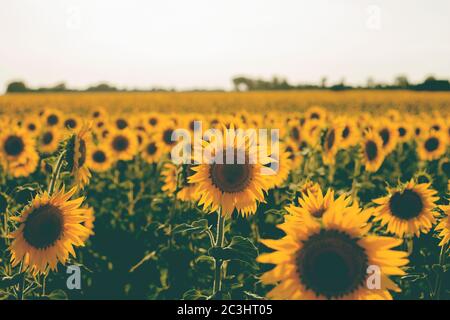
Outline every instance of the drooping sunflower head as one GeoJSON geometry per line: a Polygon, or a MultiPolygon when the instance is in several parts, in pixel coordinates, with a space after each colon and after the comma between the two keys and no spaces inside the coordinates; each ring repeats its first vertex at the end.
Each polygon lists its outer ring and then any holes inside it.
{"type": "Polygon", "coordinates": [[[375,172],[379,169],[383,162],[385,157],[384,148],[383,150],[382,143],[383,145],[382,139],[378,134],[373,131],[367,131],[364,136],[364,138],[361,144],[362,157],[366,170],[370,172],[375,172]]]}
{"type": "Polygon", "coordinates": [[[61,190],[51,195],[46,193],[37,195],[15,220],[20,223],[17,230],[11,234],[13,240],[9,248],[11,252],[11,262],[14,267],[22,261],[24,270],[28,269],[34,274],[46,272],[49,267],[52,270],[56,270],[58,262],[65,264],[70,254],[75,257],[74,246],[84,246],[82,238],[89,235],[89,230],[81,224],[86,220],[85,209],[79,208],[84,198],[70,199],[75,193],[76,189],[74,188],[67,193],[61,190]]]}
{"type": "Polygon", "coordinates": [[[347,206],[336,205],[331,204],[322,214],[320,218],[313,217],[307,210],[299,210],[295,214],[299,219],[286,218],[285,222],[279,226],[287,235],[279,240],[262,240],[261,242],[275,251],[258,256],[258,262],[276,264],[274,268],[262,275],[261,280],[264,284],[274,284],[275,286],[266,296],[272,299],[392,299],[389,290],[400,291],[398,287],[388,276],[393,275],[402,275],[406,273],[400,268],[408,263],[407,252],[391,250],[403,242],[393,238],[376,236],[367,234],[371,227],[368,221],[371,213],[366,210],[361,210],[357,205],[347,206]],[[371,274],[370,270],[373,265],[377,267],[380,273],[380,282],[378,286],[372,287],[369,278],[371,274]]]}
{"type": "Polygon", "coordinates": [[[387,226],[387,231],[400,237],[409,236],[418,236],[422,233],[428,233],[432,227],[436,220],[435,203],[439,198],[435,196],[437,192],[430,188],[430,183],[417,184],[412,180],[407,183],[389,191],[387,196],[373,200],[378,206],[374,212],[374,221],[380,221],[382,226],[387,226]]]}
{"type": "Polygon", "coordinates": [[[196,173],[189,178],[189,183],[197,183],[197,191],[200,199],[199,204],[208,212],[215,211],[221,208],[223,215],[231,215],[235,209],[243,215],[253,214],[256,210],[258,202],[264,201],[264,192],[268,190],[269,186],[268,180],[274,172],[269,168],[265,167],[271,160],[265,152],[259,152],[263,146],[259,146],[251,142],[254,138],[253,134],[247,137],[243,130],[237,130],[232,129],[222,131],[223,139],[212,139],[204,144],[203,156],[204,155],[203,163],[191,169],[196,173]]]}
{"type": "Polygon", "coordinates": [[[75,184],[78,188],[83,189],[85,185],[89,182],[90,174],[88,164],[86,160],[89,147],[90,143],[90,128],[88,125],[84,125],[77,131],[72,133],[69,137],[66,142],[65,149],[65,158],[68,165],[68,169],[75,178],[75,184]]]}

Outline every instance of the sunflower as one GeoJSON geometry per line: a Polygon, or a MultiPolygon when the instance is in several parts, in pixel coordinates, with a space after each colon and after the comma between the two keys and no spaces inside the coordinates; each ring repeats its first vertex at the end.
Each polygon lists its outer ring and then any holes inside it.
{"type": "Polygon", "coordinates": [[[141,151],[141,156],[146,162],[150,164],[159,162],[163,156],[163,151],[159,143],[152,139],[147,139],[144,144],[141,151]]]}
{"type": "Polygon", "coordinates": [[[402,267],[408,263],[407,252],[391,250],[401,244],[403,240],[367,234],[371,227],[369,223],[370,211],[361,209],[357,206],[332,206],[322,213],[322,218],[316,218],[308,213],[303,211],[296,212],[302,222],[300,223],[293,219],[287,219],[280,227],[287,235],[279,240],[260,240],[263,244],[276,251],[270,253],[262,254],[256,259],[261,263],[276,264],[274,268],[261,276],[262,283],[276,285],[266,296],[272,299],[306,300],[319,299],[392,299],[390,291],[400,291],[399,287],[388,276],[405,275],[402,267]],[[372,266],[377,266],[380,271],[380,280],[379,287],[374,286],[370,279],[372,266]]]}
{"type": "Polygon", "coordinates": [[[197,185],[188,182],[189,177],[196,173],[192,170],[192,165],[188,164],[183,164],[178,167],[171,163],[166,163],[161,171],[161,175],[163,179],[164,183],[162,190],[170,194],[177,192],[176,196],[178,200],[185,201],[198,201],[198,195],[196,192],[197,185]]]}
{"type": "Polygon", "coordinates": [[[94,209],[91,207],[84,207],[85,211],[84,213],[85,219],[83,223],[83,226],[89,230],[89,234],[84,234],[80,236],[80,239],[84,242],[86,242],[90,236],[94,235],[94,226],[95,218],[94,209]]]}
{"type": "Polygon", "coordinates": [[[91,117],[97,121],[102,120],[104,121],[108,116],[108,112],[107,112],[106,108],[102,107],[103,106],[99,106],[93,109],[91,113],[91,117]]]}
{"type": "Polygon", "coordinates": [[[108,148],[102,144],[98,146],[91,146],[88,148],[86,161],[89,168],[97,172],[103,172],[109,170],[113,164],[113,160],[110,152],[108,148]]]}
{"type": "Polygon", "coordinates": [[[324,123],[319,121],[311,121],[312,120],[305,122],[305,123],[302,128],[302,135],[305,142],[310,146],[314,148],[315,147],[319,145],[320,139],[321,131],[324,125],[324,123]]]}
{"type": "Polygon", "coordinates": [[[76,132],[72,133],[68,140],[67,139],[65,150],[66,150],[65,159],[68,165],[68,169],[71,173],[75,180],[75,184],[79,189],[83,189],[86,184],[88,183],[91,176],[88,165],[86,161],[87,157],[87,152],[89,144],[89,140],[90,126],[84,125],[76,132]]]}
{"type": "Polygon", "coordinates": [[[322,143],[323,152],[322,153],[322,157],[324,164],[331,165],[335,164],[335,158],[338,151],[340,147],[341,139],[341,135],[339,134],[342,130],[339,125],[334,125],[327,130],[322,143]]]}
{"type": "Polygon", "coordinates": [[[35,152],[35,142],[24,130],[17,127],[10,127],[0,135],[0,161],[4,167],[8,167],[9,164],[13,163],[17,163],[22,164],[26,162],[35,152]]]}
{"type": "Polygon", "coordinates": [[[121,130],[125,129],[130,127],[130,123],[129,122],[126,118],[122,116],[118,116],[113,120],[113,124],[116,129],[121,130]]]}
{"type": "Polygon", "coordinates": [[[63,117],[61,112],[58,110],[47,108],[44,112],[42,116],[44,123],[47,127],[57,127],[61,125],[63,117]]]}
{"type": "Polygon", "coordinates": [[[429,161],[438,159],[445,154],[446,150],[446,141],[445,136],[441,133],[435,131],[429,133],[425,135],[419,140],[417,149],[420,159],[425,161],[429,161]]]}
{"type": "Polygon", "coordinates": [[[309,120],[318,121],[322,122],[326,120],[327,113],[325,109],[319,106],[313,106],[308,109],[306,113],[306,119],[309,120]]]}
{"type": "Polygon", "coordinates": [[[393,151],[395,148],[397,144],[398,138],[398,131],[395,126],[391,122],[382,120],[376,125],[376,131],[380,136],[382,140],[382,147],[385,155],[386,155],[393,151]]]}
{"type": "Polygon", "coordinates": [[[63,122],[63,127],[70,130],[77,130],[82,126],[82,122],[80,118],[79,117],[75,115],[71,115],[71,116],[66,117],[63,122]]]}
{"type": "Polygon", "coordinates": [[[382,144],[383,142],[380,136],[372,131],[367,131],[361,144],[363,162],[365,165],[365,169],[370,172],[375,172],[379,169],[383,162],[385,157],[384,152],[382,148],[382,144]]]}
{"type": "Polygon", "coordinates": [[[351,203],[351,198],[343,194],[336,200],[333,189],[328,189],[324,197],[320,186],[317,186],[315,191],[314,187],[300,193],[301,195],[298,199],[299,206],[291,205],[285,208],[290,215],[286,217],[286,221],[297,220],[295,221],[301,222],[302,217],[306,215],[316,218],[321,218],[326,211],[330,208],[334,208],[343,211],[351,203]]]}
{"type": "Polygon", "coordinates": [[[41,127],[41,122],[35,117],[30,117],[32,116],[25,118],[22,124],[22,127],[30,136],[35,137],[39,134],[41,127]]]}
{"type": "Polygon", "coordinates": [[[119,160],[132,160],[136,153],[138,149],[138,143],[136,135],[129,129],[124,129],[122,130],[112,130],[107,138],[108,142],[107,143],[114,157],[119,160]]]}
{"type": "Polygon", "coordinates": [[[51,195],[45,193],[37,195],[25,209],[21,212],[20,216],[12,218],[16,221],[20,223],[18,229],[11,234],[12,242],[9,248],[11,252],[11,262],[13,267],[23,261],[23,270],[30,270],[33,274],[44,273],[49,269],[56,270],[58,262],[65,264],[70,254],[75,257],[74,246],[84,246],[82,238],[88,236],[91,231],[81,224],[86,220],[86,209],[80,208],[83,198],[79,198],[72,200],[68,200],[76,193],[76,187],[66,193],[63,189],[51,195]]]}
{"type": "Polygon", "coordinates": [[[346,119],[340,119],[338,120],[340,131],[339,135],[340,137],[340,145],[342,149],[347,149],[345,148],[351,147],[355,145],[359,142],[360,136],[360,132],[354,120],[345,118],[346,119]]]}
{"type": "Polygon", "coordinates": [[[158,113],[153,112],[148,114],[144,117],[144,124],[147,128],[148,132],[155,132],[159,126],[161,126],[164,122],[165,119],[163,115],[158,113]]]}
{"type": "Polygon", "coordinates": [[[161,147],[163,148],[164,152],[170,152],[173,147],[177,144],[177,140],[172,140],[172,136],[176,129],[176,126],[169,121],[163,125],[159,128],[159,132],[157,135],[157,141],[161,143],[161,147]]]}
{"type": "Polygon", "coordinates": [[[27,156],[23,161],[19,162],[11,162],[6,168],[10,175],[16,178],[21,177],[26,177],[35,172],[39,162],[39,157],[38,153],[35,151],[31,153],[27,155],[27,156]]]}
{"type": "Polygon", "coordinates": [[[301,144],[299,144],[291,140],[289,140],[282,144],[284,144],[285,151],[288,153],[288,157],[291,162],[291,169],[295,169],[299,168],[302,162],[302,158],[301,153],[302,149],[301,144]]]}
{"type": "Polygon", "coordinates": [[[268,183],[269,189],[275,188],[276,187],[280,187],[288,178],[293,161],[292,161],[291,157],[291,153],[286,150],[286,146],[281,143],[277,143],[274,147],[274,151],[270,153],[270,158],[273,160],[267,165],[273,168],[275,174],[271,176],[268,183]]]}
{"type": "Polygon", "coordinates": [[[422,233],[428,233],[436,221],[436,217],[437,213],[432,210],[436,207],[435,203],[439,198],[434,196],[438,193],[430,187],[430,183],[417,184],[412,180],[406,184],[397,188],[390,190],[387,196],[373,200],[378,206],[374,212],[374,221],[380,221],[382,226],[387,225],[387,231],[400,237],[417,235],[417,237],[422,233]]]}
{"type": "Polygon", "coordinates": [[[261,146],[256,146],[253,142],[254,136],[247,139],[242,130],[235,130],[232,126],[231,129],[223,132],[223,141],[226,142],[226,146],[219,142],[220,139],[215,139],[210,142],[204,142],[204,156],[203,163],[191,169],[196,173],[189,178],[189,182],[198,184],[197,192],[199,197],[199,205],[203,205],[204,210],[210,212],[215,211],[221,208],[222,215],[227,216],[231,215],[235,209],[244,216],[255,213],[257,208],[257,202],[264,202],[264,192],[268,190],[270,185],[269,181],[270,177],[269,173],[273,173],[270,169],[265,167],[271,160],[269,157],[265,157],[263,152],[259,152],[261,146]],[[234,158],[231,164],[226,162],[227,153],[229,157],[233,156],[234,158]],[[243,155],[245,159],[238,159],[237,155],[243,155]],[[256,163],[251,163],[250,159],[257,159],[256,163]]]}
{"type": "Polygon", "coordinates": [[[413,129],[409,121],[405,121],[397,123],[397,127],[398,137],[399,141],[404,142],[406,142],[410,140],[412,135],[413,135],[413,129]]]}
{"type": "Polygon", "coordinates": [[[56,151],[60,142],[61,136],[61,132],[56,128],[47,128],[41,132],[38,138],[38,148],[41,152],[50,154],[56,151]]]}

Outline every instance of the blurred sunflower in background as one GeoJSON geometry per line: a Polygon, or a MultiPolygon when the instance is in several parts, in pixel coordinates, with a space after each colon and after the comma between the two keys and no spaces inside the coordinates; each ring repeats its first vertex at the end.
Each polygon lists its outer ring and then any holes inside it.
{"type": "Polygon", "coordinates": [[[376,125],[376,132],[378,133],[382,140],[382,147],[385,155],[387,155],[393,151],[396,147],[398,139],[398,131],[395,127],[390,121],[386,120],[380,120],[376,125]]]}
{"type": "Polygon", "coordinates": [[[114,163],[110,150],[106,146],[102,145],[96,146],[92,145],[87,151],[87,157],[86,161],[88,167],[94,171],[99,172],[104,172],[108,170],[112,167],[114,163]]]}
{"type": "Polygon", "coordinates": [[[420,160],[430,161],[438,159],[445,154],[447,145],[445,137],[442,133],[436,132],[431,132],[423,136],[418,142],[418,152],[420,160]]]}
{"type": "Polygon", "coordinates": [[[402,240],[368,234],[371,226],[368,220],[371,214],[366,210],[361,210],[358,206],[344,207],[331,206],[322,215],[320,220],[305,212],[297,212],[302,223],[294,221],[287,221],[279,226],[287,235],[279,240],[260,240],[263,244],[276,251],[269,253],[262,254],[256,259],[261,263],[276,264],[274,268],[261,276],[262,283],[276,285],[266,296],[271,299],[307,300],[318,299],[392,299],[390,291],[400,292],[400,288],[388,277],[406,274],[401,268],[408,264],[407,252],[392,250],[402,244],[402,240]],[[375,287],[370,284],[369,271],[373,264],[379,268],[381,280],[379,287],[375,287]]]}
{"type": "Polygon", "coordinates": [[[39,134],[38,139],[38,148],[40,152],[50,154],[56,151],[57,150],[62,136],[60,131],[56,128],[46,128],[39,134]]]}
{"type": "Polygon", "coordinates": [[[136,135],[129,129],[124,129],[122,130],[112,130],[107,138],[107,144],[109,148],[115,159],[120,160],[132,160],[136,154],[138,149],[138,143],[136,135]]]}
{"type": "Polygon", "coordinates": [[[33,116],[30,116],[25,118],[22,124],[22,128],[32,137],[34,138],[34,137],[38,136],[39,133],[41,129],[41,122],[38,120],[40,119],[33,116]]]}
{"type": "Polygon", "coordinates": [[[384,152],[382,148],[383,142],[380,136],[373,131],[369,130],[365,134],[362,142],[361,143],[362,154],[363,164],[365,165],[365,169],[370,172],[375,172],[379,169],[383,162],[385,157],[384,152]]]}
{"type": "Polygon", "coordinates": [[[441,240],[439,244],[440,246],[444,246],[450,242],[450,205],[446,205],[448,206],[440,206],[440,208],[444,213],[444,215],[434,229],[439,232],[439,236],[441,240]]]}
{"type": "Polygon", "coordinates": [[[13,267],[22,262],[23,264],[22,270],[28,270],[34,274],[45,273],[48,269],[52,270],[56,270],[58,262],[65,264],[69,257],[69,254],[75,257],[74,246],[84,246],[82,239],[90,235],[90,230],[83,226],[83,223],[86,219],[86,209],[80,207],[84,198],[70,199],[76,193],[76,187],[67,192],[62,189],[51,195],[45,192],[36,196],[26,208],[22,211],[18,217],[12,217],[12,219],[20,223],[18,229],[11,234],[12,242],[9,248],[11,252],[11,262],[13,267]]]}
{"type": "Polygon", "coordinates": [[[188,182],[189,177],[190,177],[196,173],[192,169],[192,164],[184,164],[177,166],[172,163],[166,163],[163,168],[161,172],[161,176],[164,182],[164,184],[161,189],[169,194],[175,193],[177,198],[182,201],[194,201],[198,200],[198,195],[196,192],[197,185],[188,182]]]}
{"type": "Polygon", "coordinates": [[[328,128],[324,136],[322,144],[323,154],[322,152],[322,157],[324,164],[331,165],[335,164],[335,158],[341,144],[341,135],[339,134],[342,130],[339,125],[336,124],[328,128]]]}
{"type": "Polygon", "coordinates": [[[430,188],[431,183],[425,183],[417,184],[412,180],[407,183],[396,188],[390,190],[388,195],[372,201],[378,205],[374,212],[374,221],[380,221],[382,226],[387,226],[387,231],[400,237],[409,236],[414,236],[419,237],[421,233],[428,233],[436,222],[437,212],[433,211],[437,205],[434,203],[440,199],[436,197],[437,191],[430,188]]]}
{"type": "Polygon", "coordinates": [[[283,184],[288,178],[293,162],[291,158],[292,156],[290,152],[286,150],[286,145],[282,143],[276,143],[269,155],[271,161],[268,165],[275,172],[268,180],[268,185],[269,189],[282,186],[283,184]]]}
{"type": "Polygon", "coordinates": [[[63,113],[58,110],[50,108],[45,109],[45,110],[42,115],[43,123],[44,123],[46,127],[56,127],[61,126],[63,119],[63,115],[61,114],[63,113]]]}
{"type": "Polygon", "coordinates": [[[149,164],[156,163],[160,162],[164,154],[163,155],[163,150],[159,143],[153,139],[151,138],[150,138],[145,141],[140,154],[143,159],[149,164]]]}

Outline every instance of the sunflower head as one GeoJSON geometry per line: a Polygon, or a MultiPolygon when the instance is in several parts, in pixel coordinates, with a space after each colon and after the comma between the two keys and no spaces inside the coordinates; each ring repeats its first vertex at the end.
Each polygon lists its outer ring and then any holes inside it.
{"type": "Polygon", "coordinates": [[[365,133],[363,141],[361,143],[361,148],[363,160],[367,171],[371,172],[375,172],[379,169],[383,162],[385,157],[382,138],[376,133],[370,130],[365,133]]]}
{"type": "Polygon", "coordinates": [[[83,125],[80,130],[71,134],[67,140],[65,146],[65,159],[68,165],[68,169],[72,174],[75,178],[75,182],[77,186],[81,189],[89,182],[90,174],[87,162],[86,163],[88,148],[90,127],[86,125],[83,125]]]}
{"type": "Polygon", "coordinates": [[[436,220],[435,203],[438,199],[436,191],[430,188],[430,183],[417,184],[413,179],[411,181],[394,189],[389,190],[389,195],[373,200],[378,206],[374,212],[375,221],[380,221],[382,226],[387,226],[387,231],[400,237],[409,236],[418,236],[422,233],[428,233],[436,220]]]}
{"type": "Polygon", "coordinates": [[[314,217],[303,205],[296,211],[285,216],[285,222],[279,226],[287,235],[279,240],[262,240],[261,243],[276,251],[259,255],[257,260],[262,263],[276,264],[274,268],[262,275],[261,280],[264,284],[273,284],[276,286],[267,294],[267,298],[278,299],[392,299],[390,290],[399,291],[398,287],[388,276],[393,275],[402,275],[406,273],[400,268],[408,263],[407,252],[391,250],[403,242],[394,238],[374,236],[367,233],[371,227],[369,222],[370,210],[363,210],[356,205],[349,205],[351,201],[330,203],[319,217],[314,217]],[[381,286],[374,288],[369,286],[369,268],[374,265],[378,266],[380,270],[381,286]]]}
{"type": "Polygon", "coordinates": [[[75,257],[74,246],[80,246],[84,245],[82,238],[89,234],[89,230],[81,224],[86,220],[85,210],[80,208],[83,198],[79,198],[70,200],[76,191],[75,187],[72,190],[66,193],[63,189],[51,195],[44,193],[36,196],[28,206],[21,212],[20,216],[14,218],[19,224],[18,229],[11,234],[13,240],[10,246],[12,266],[15,266],[23,261],[23,267],[30,270],[34,274],[46,272],[48,268],[55,270],[58,262],[65,263],[69,257],[69,253],[75,257]]]}

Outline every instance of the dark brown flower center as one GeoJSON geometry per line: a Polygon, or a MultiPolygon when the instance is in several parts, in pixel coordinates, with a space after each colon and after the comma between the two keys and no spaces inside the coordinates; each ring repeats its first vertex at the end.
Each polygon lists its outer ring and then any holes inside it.
{"type": "Polygon", "coordinates": [[[122,130],[123,129],[127,127],[128,125],[128,123],[123,119],[118,119],[117,118],[116,123],[117,128],[122,130]]]}
{"type": "Polygon", "coordinates": [[[45,205],[37,208],[31,212],[26,221],[23,231],[23,235],[28,244],[38,249],[44,249],[54,244],[60,238],[63,233],[63,229],[64,221],[62,213],[60,209],[50,204],[45,205]]]}
{"type": "Polygon", "coordinates": [[[177,141],[172,141],[172,133],[175,131],[172,129],[166,129],[163,133],[163,140],[165,144],[170,145],[174,144],[177,141]]]}
{"type": "Polygon", "coordinates": [[[46,145],[50,144],[53,140],[53,133],[51,132],[46,132],[42,137],[42,142],[45,146],[46,145]]]}
{"type": "Polygon", "coordinates": [[[347,125],[342,132],[342,136],[345,140],[349,135],[350,133],[350,129],[347,125]]]}
{"type": "Polygon", "coordinates": [[[119,151],[119,152],[124,151],[128,148],[129,144],[129,143],[128,139],[124,136],[118,136],[113,139],[113,146],[114,150],[119,151]]]}
{"type": "Polygon", "coordinates": [[[365,147],[365,152],[369,161],[372,161],[377,158],[378,152],[378,148],[377,144],[373,141],[370,140],[366,142],[365,147]]]}
{"type": "Polygon", "coordinates": [[[71,118],[66,120],[65,119],[64,126],[67,128],[72,129],[76,128],[77,124],[76,120],[71,118]]]}
{"type": "Polygon", "coordinates": [[[400,127],[399,126],[398,131],[400,137],[404,137],[405,136],[407,132],[405,128],[404,127],[400,127]]]}
{"type": "Polygon", "coordinates": [[[156,126],[158,122],[158,119],[153,117],[148,120],[150,121],[148,121],[151,126],[156,126]]]}
{"type": "Polygon", "coordinates": [[[437,138],[433,137],[432,137],[428,139],[427,139],[425,143],[425,148],[428,152],[432,152],[438,149],[439,145],[439,140],[437,138]]]}
{"type": "Polygon", "coordinates": [[[407,189],[402,192],[396,192],[391,198],[389,202],[390,211],[391,211],[393,215],[401,219],[406,220],[412,219],[418,217],[422,211],[424,206],[421,197],[414,191],[410,189],[407,189]]]}
{"type": "Polygon", "coordinates": [[[390,139],[390,133],[388,129],[382,129],[379,133],[381,137],[383,142],[383,146],[385,146],[389,143],[390,139]]]}
{"type": "Polygon", "coordinates": [[[47,117],[47,124],[51,126],[52,126],[56,125],[59,121],[58,115],[57,117],[55,114],[52,114],[47,117]]]}
{"type": "Polygon", "coordinates": [[[242,191],[247,187],[251,180],[252,164],[211,164],[210,174],[212,179],[213,184],[223,192],[234,193],[242,191]]]}
{"type": "Polygon", "coordinates": [[[22,138],[18,136],[14,135],[12,135],[7,138],[4,145],[4,149],[7,154],[7,155],[12,156],[14,157],[19,155],[23,152],[25,148],[25,144],[22,138]]]}
{"type": "Polygon", "coordinates": [[[157,147],[155,142],[152,142],[148,144],[146,150],[149,155],[154,155],[157,151],[157,147]]]}
{"type": "Polygon", "coordinates": [[[365,250],[358,244],[356,239],[345,233],[335,230],[322,230],[320,233],[310,236],[304,243],[297,255],[297,270],[301,281],[305,287],[318,295],[322,295],[329,299],[342,297],[353,292],[363,285],[366,278],[368,265],[368,259],[365,250]]]}
{"type": "Polygon", "coordinates": [[[31,131],[35,131],[36,129],[36,125],[32,123],[31,122],[28,126],[28,130],[31,131]]]}
{"type": "Polygon", "coordinates": [[[331,129],[327,135],[326,138],[326,146],[327,150],[329,150],[334,146],[335,140],[335,130],[333,129],[331,129]]]}
{"type": "Polygon", "coordinates": [[[92,158],[96,163],[104,163],[106,160],[106,155],[103,151],[99,150],[98,150],[93,153],[92,158]]]}
{"type": "Polygon", "coordinates": [[[298,141],[300,138],[300,132],[298,128],[297,127],[293,127],[291,130],[291,136],[293,139],[298,141]]]}

